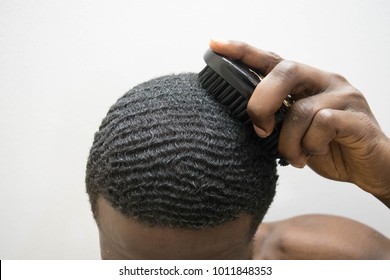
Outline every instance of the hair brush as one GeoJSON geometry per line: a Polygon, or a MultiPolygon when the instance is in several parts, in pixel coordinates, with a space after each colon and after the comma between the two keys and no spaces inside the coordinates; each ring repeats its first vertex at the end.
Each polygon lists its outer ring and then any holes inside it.
{"type": "MultiPolygon", "coordinates": [[[[223,105],[227,106],[231,115],[247,125],[251,125],[251,121],[247,113],[247,104],[252,94],[256,87],[262,80],[262,76],[246,65],[236,60],[232,60],[216,53],[209,49],[204,54],[204,59],[207,65],[198,75],[199,81],[203,88],[215,98],[219,102],[223,105]]],[[[291,106],[292,100],[289,95],[284,101],[281,107],[275,114],[275,127],[273,131],[268,137],[264,138],[258,137],[258,141],[261,142],[270,153],[279,157],[279,165],[287,165],[287,162],[278,155],[277,147],[279,134],[284,116],[289,106],[291,106]]]]}

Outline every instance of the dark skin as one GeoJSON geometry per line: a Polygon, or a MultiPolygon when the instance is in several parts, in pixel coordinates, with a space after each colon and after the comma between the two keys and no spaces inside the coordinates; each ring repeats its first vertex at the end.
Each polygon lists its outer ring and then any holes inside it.
{"type": "Polygon", "coordinates": [[[152,227],[138,222],[133,219],[129,219],[113,209],[105,199],[99,197],[98,204],[98,217],[97,221],[99,229],[100,243],[101,253],[102,259],[250,259],[252,256],[252,243],[248,238],[248,231],[250,227],[251,220],[251,216],[245,215],[234,221],[216,227],[199,230],[181,229],[175,229],[159,227],[152,227]]]}
{"type": "Polygon", "coordinates": [[[311,215],[301,216],[277,222],[261,224],[253,239],[247,239],[252,216],[244,215],[234,221],[212,228],[199,230],[152,227],[127,218],[117,211],[113,209],[105,199],[99,197],[98,204],[98,220],[101,254],[102,259],[142,259],[146,260],[159,259],[281,259],[390,259],[390,239],[371,228],[355,221],[339,217],[326,215],[311,215]]]}
{"type": "Polygon", "coordinates": [[[381,130],[369,106],[362,93],[355,88],[342,76],[321,70],[296,62],[286,60],[271,52],[266,52],[242,42],[225,42],[211,41],[210,46],[213,50],[228,57],[239,60],[256,69],[266,76],[256,88],[249,101],[247,109],[257,134],[261,137],[265,137],[271,133],[275,124],[274,114],[280,107],[286,96],[291,95],[295,102],[290,108],[283,122],[279,140],[279,153],[295,167],[303,167],[307,165],[321,176],[334,180],[353,183],[376,197],[390,208],[390,140],[381,130]]]}
{"type": "Polygon", "coordinates": [[[390,239],[371,228],[358,222],[348,219],[340,217],[328,215],[304,215],[277,222],[267,223],[261,224],[256,235],[255,242],[254,259],[318,259],[322,260],[327,259],[390,259],[390,239]]]}
{"type": "MultiPolygon", "coordinates": [[[[291,95],[295,102],[290,108],[284,120],[279,140],[279,152],[291,165],[301,168],[307,165],[320,175],[333,180],[353,183],[362,189],[372,194],[390,208],[390,141],[381,130],[363,95],[342,76],[321,70],[299,63],[286,60],[273,53],[263,51],[242,42],[225,42],[211,41],[210,46],[213,50],[228,57],[239,60],[257,70],[265,77],[255,90],[248,104],[248,112],[253,122],[256,133],[261,137],[265,137],[271,133],[275,123],[274,114],[280,107],[285,97],[291,95]]],[[[371,228],[355,221],[339,217],[326,215],[309,215],[297,217],[278,222],[261,224],[253,240],[247,238],[252,216],[244,215],[232,222],[213,228],[198,230],[151,227],[128,218],[113,209],[105,199],[100,197],[98,201],[98,223],[102,259],[390,259],[390,239],[371,228]]]]}

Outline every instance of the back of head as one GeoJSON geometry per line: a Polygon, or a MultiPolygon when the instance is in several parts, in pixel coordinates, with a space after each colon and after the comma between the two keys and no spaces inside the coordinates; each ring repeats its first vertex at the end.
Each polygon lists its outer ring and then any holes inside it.
{"type": "Polygon", "coordinates": [[[96,207],[97,197],[102,196],[117,210],[124,215],[147,225],[180,228],[192,228],[196,229],[216,226],[234,220],[244,214],[251,214],[257,224],[262,220],[274,197],[277,177],[275,158],[269,155],[255,139],[253,131],[231,117],[227,109],[214,100],[198,83],[196,74],[181,74],[161,77],[141,84],[129,91],[112,106],[96,134],[87,165],[86,180],[87,190],[95,217],[99,215],[96,207]]]}

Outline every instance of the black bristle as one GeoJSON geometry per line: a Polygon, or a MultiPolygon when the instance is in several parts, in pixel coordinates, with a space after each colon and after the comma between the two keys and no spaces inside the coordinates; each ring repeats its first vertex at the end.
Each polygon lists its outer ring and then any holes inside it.
{"type": "Polygon", "coordinates": [[[230,85],[227,83],[223,83],[224,87],[223,91],[222,91],[218,94],[216,96],[216,100],[220,102],[225,98],[226,98],[226,96],[230,95],[231,92],[234,91],[234,88],[230,85]]]}
{"type": "Polygon", "coordinates": [[[232,115],[233,115],[239,119],[243,116],[242,115],[247,113],[246,110],[247,104],[246,100],[242,102],[240,102],[240,103],[234,111],[232,111],[232,115]]]}
{"type": "Polygon", "coordinates": [[[237,117],[237,116],[240,112],[239,113],[239,108],[246,108],[247,102],[247,101],[243,96],[239,95],[230,102],[229,109],[230,109],[233,116],[237,117]],[[243,107],[240,105],[244,105],[243,107]]]}
{"type": "Polygon", "coordinates": [[[235,89],[219,75],[210,67],[206,66],[199,74],[199,80],[202,86],[218,101],[223,105],[228,107],[231,114],[238,119],[244,123],[246,123],[249,118],[247,115],[246,108],[248,100],[244,97],[235,89]]]}
{"type": "MultiPolygon", "coordinates": [[[[206,66],[199,74],[199,80],[203,88],[204,88],[219,102],[223,105],[227,106],[232,116],[233,116],[243,123],[248,126],[253,125],[248,115],[246,108],[249,100],[209,66],[206,66]]],[[[265,138],[258,138],[258,141],[262,143],[271,153],[277,153],[277,149],[279,132],[280,128],[274,130],[274,132],[269,136],[265,138]]],[[[282,119],[286,109],[284,106],[276,118],[278,122],[280,117],[282,119]]],[[[285,160],[281,158],[278,163],[283,166],[288,164],[285,160]]]]}

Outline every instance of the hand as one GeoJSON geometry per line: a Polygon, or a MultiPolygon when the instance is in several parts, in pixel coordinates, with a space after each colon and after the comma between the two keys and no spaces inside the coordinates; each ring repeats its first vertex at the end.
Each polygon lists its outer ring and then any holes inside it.
{"type": "Polygon", "coordinates": [[[241,42],[231,41],[227,42],[211,41],[209,46],[216,52],[233,59],[239,60],[262,73],[265,77],[255,90],[248,104],[248,113],[253,122],[256,133],[261,137],[266,137],[273,131],[275,121],[274,115],[289,94],[295,101],[286,114],[280,134],[278,149],[280,154],[291,164],[296,167],[303,167],[307,164],[317,173],[327,178],[339,181],[351,182],[376,196],[390,208],[390,141],[381,130],[363,95],[356,89],[342,76],[324,71],[299,63],[286,60],[271,52],[266,52],[241,42]]]}

